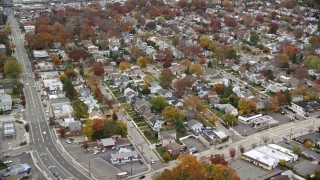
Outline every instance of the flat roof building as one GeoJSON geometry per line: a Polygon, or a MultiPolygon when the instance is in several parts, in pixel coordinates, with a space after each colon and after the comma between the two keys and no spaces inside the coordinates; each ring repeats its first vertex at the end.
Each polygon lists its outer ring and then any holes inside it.
{"type": "Polygon", "coordinates": [[[16,135],[15,122],[3,122],[3,138],[4,140],[9,139],[16,138],[16,135]]]}
{"type": "Polygon", "coordinates": [[[242,159],[246,160],[265,169],[270,170],[276,167],[278,164],[280,160],[284,160],[287,162],[292,162],[298,160],[298,155],[295,154],[290,150],[275,144],[269,144],[267,145],[261,146],[249,151],[242,154],[242,159]]]}

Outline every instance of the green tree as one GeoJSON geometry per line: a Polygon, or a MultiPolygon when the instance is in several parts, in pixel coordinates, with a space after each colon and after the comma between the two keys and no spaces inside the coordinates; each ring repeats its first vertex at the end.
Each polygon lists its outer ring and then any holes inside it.
{"type": "Polygon", "coordinates": [[[307,140],[306,142],[305,140],[304,146],[309,149],[311,149],[313,146],[313,144],[311,140],[307,140]]]}
{"type": "Polygon", "coordinates": [[[293,148],[293,152],[298,155],[300,155],[302,152],[301,148],[298,146],[294,145],[293,148]]]}
{"type": "Polygon", "coordinates": [[[291,105],[292,100],[292,96],[290,91],[287,89],[284,93],[286,99],[289,105],[290,103],[291,105]]]}
{"type": "Polygon", "coordinates": [[[22,72],[22,67],[21,65],[16,59],[12,58],[6,58],[4,65],[4,74],[8,76],[14,77],[15,78],[19,77],[22,72]]]}
{"type": "Polygon", "coordinates": [[[213,68],[213,65],[211,60],[210,60],[207,65],[208,68],[213,68]]]}
{"type": "Polygon", "coordinates": [[[163,88],[167,88],[166,89],[170,87],[172,82],[174,78],[174,76],[171,70],[172,69],[166,68],[162,70],[159,78],[160,82],[160,86],[163,88]]]}
{"type": "Polygon", "coordinates": [[[120,135],[123,137],[126,137],[128,133],[127,131],[127,127],[126,123],[125,123],[121,120],[117,120],[115,127],[115,134],[120,135]]]}
{"type": "Polygon", "coordinates": [[[237,54],[235,50],[236,49],[230,48],[229,47],[226,51],[225,56],[226,58],[231,59],[236,59],[237,58],[237,54]]]}
{"type": "Polygon", "coordinates": [[[237,118],[233,115],[230,113],[226,113],[223,118],[223,120],[228,126],[229,124],[229,126],[233,124],[233,122],[236,122],[237,118]]]}
{"type": "Polygon", "coordinates": [[[71,105],[72,103],[73,110],[73,114],[75,118],[79,120],[79,119],[84,118],[88,118],[88,107],[85,103],[81,101],[77,98],[75,99],[73,99],[71,105]]]}
{"type": "Polygon", "coordinates": [[[259,34],[255,32],[252,32],[250,35],[250,41],[252,45],[256,45],[258,43],[259,39],[259,34]]]}
{"type": "Polygon", "coordinates": [[[63,89],[66,93],[66,96],[70,98],[71,100],[74,96],[76,91],[74,88],[74,84],[73,86],[71,79],[69,77],[65,78],[62,82],[63,82],[63,89]]]}
{"type": "Polygon", "coordinates": [[[151,104],[153,109],[159,112],[161,112],[165,107],[169,105],[165,97],[161,96],[156,96],[158,97],[153,97],[151,100],[151,104]]]}

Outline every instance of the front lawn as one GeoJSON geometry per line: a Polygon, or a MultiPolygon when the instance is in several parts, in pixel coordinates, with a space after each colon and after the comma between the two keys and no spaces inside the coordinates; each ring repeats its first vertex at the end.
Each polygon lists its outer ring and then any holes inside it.
{"type": "Polygon", "coordinates": [[[263,90],[263,87],[261,85],[254,83],[249,83],[249,85],[250,85],[256,89],[260,91],[261,90],[263,90]]]}
{"type": "Polygon", "coordinates": [[[213,113],[217,115],[218,117],[222,118],[224,114],[225,113],[216,109],[211,109],[213,113]]]}
{"type": "Polygon", "coordinates": [[[150,142],[152,144],[157,143],[159,142],[158,137],[158,133],[152,130],[148,130],[143,132],[146,137],[150,142]]]}

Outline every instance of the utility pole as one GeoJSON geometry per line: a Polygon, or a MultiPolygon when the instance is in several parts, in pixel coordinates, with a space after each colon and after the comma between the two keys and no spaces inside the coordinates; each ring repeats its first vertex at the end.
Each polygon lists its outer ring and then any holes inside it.
{"type": "Polygon", "coordinates": [[[292,136],[292,131],[293,129],[291,127],[290,136],[290,141],[292,136]]]}

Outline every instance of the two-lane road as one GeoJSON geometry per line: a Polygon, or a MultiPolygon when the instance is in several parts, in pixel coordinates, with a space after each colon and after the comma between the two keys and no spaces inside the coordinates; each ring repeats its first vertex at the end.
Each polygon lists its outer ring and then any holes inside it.
{"type": "Polygon", "coordinates": [[[15,55],[18,60],[22,65],[23,69],[23,73],[21,77],[22,81],[24,85],[24,89],[26,101],[25,119],[30,123],[31,127],[31,136],[30,138],[32,142],[31,145],[34,152],[36,152],[36,157],[39,162],[42,169],[40,170],[46,172],[47,175],[53,179],[56,179],[53,175],[54,171],[58,173],[60,178],[65,179],[76,179],[83,180],[90,179],[86,175],[82,174],[79,170],[74,167],[74,165],[65,159],[62,154],[63,152],[56,145],[56,140],[50,127],[48,123],[45,110],[44,110],[38,90],[41,87],[37,87],[36,83],[33,76],[30,64],[26,50],[24,46],[24,38],[20,31],[18,24],[11,15],[8,19],[11,27],[12,33],[12,39],[14,44],[16,48],[15,55]]]}

